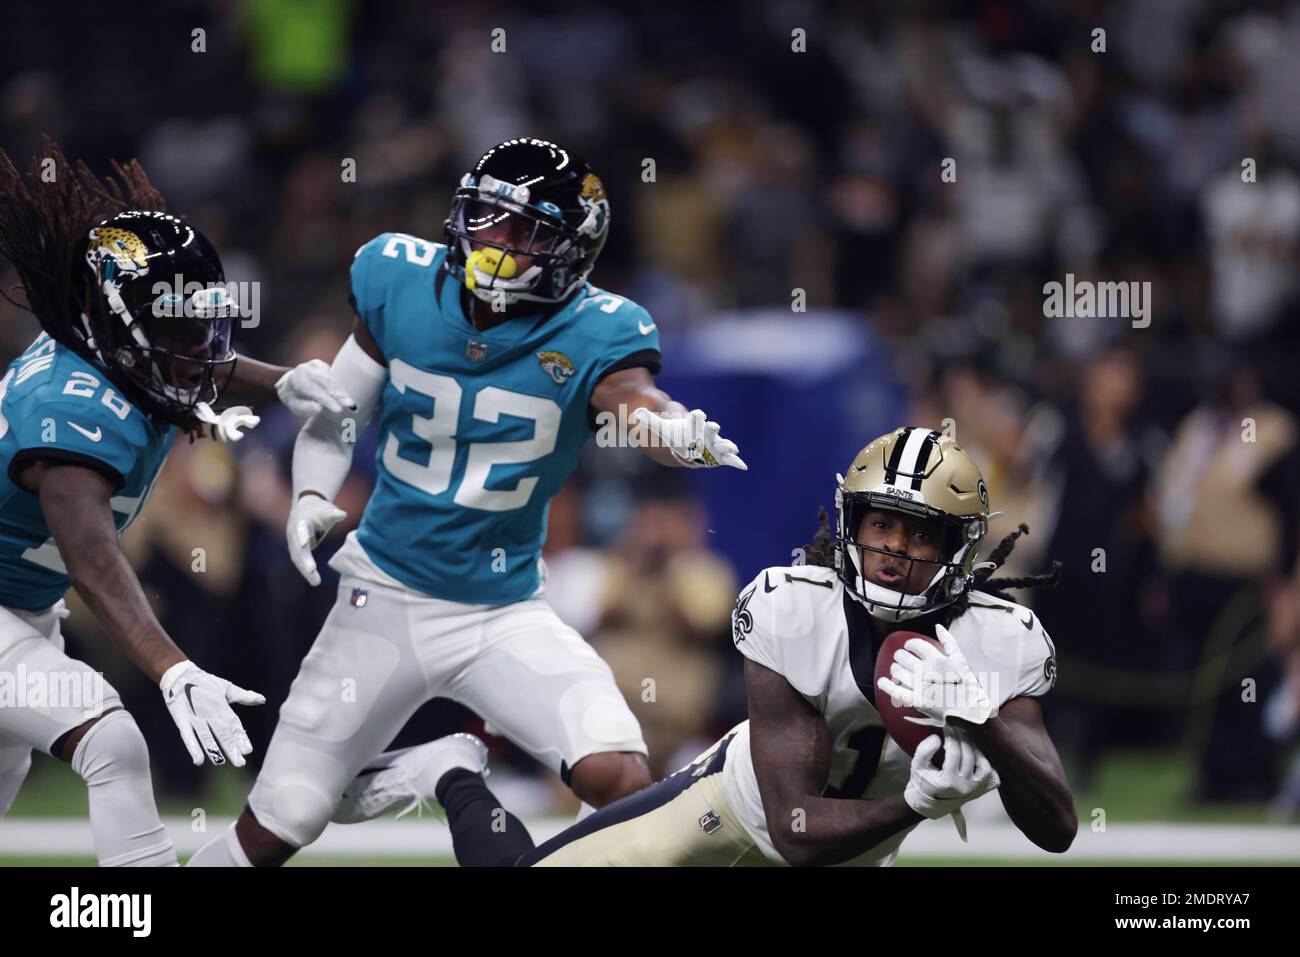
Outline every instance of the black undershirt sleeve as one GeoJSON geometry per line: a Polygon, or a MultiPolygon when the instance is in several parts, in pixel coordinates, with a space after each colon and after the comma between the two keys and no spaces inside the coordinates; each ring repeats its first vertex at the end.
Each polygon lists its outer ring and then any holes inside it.
{"type": "Polygon", "coordinates": [[[24,488],[19,481],[19,475],[31,463],[42,460],[60,464],[77,465],[98,472],[112,483],[114,492],[120,491],[125,482],[124,476],[106,462],[88,455],[71,450],[54,448],[29,448],[18,451],[10,461],[8,468],[9,479],[16,487],[24,488]]]}
{"type": "MultiPolygon", "coordinates": [[[[598,383],[610,374],[632,368],[645,368],[653,375],[657,375],[661,371],[662,365],[661,353],[654,349],[644,349],[630,354],[616,362],[603,372],[598,383]]],[[[597,431],[596,410],[589,403],[588,410],[588,427],[593,431],[597,431]]]]}

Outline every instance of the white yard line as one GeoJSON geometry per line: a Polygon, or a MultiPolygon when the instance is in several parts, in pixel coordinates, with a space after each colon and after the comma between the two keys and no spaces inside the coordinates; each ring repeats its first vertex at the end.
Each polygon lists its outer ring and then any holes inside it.
{"type": "MultiPolygon", "coordinates": [[[[1300,827],[1163,824],[1111,824],[1105,832],[1095,832],[1083,825],[1073,847],[1061,858],[1035,848],[1019,831],[1007,823],[970,821],[969,844],[960,842],[950,821],[925,822],[904,842],[899,859],[952,858],[990,858],[1032,861],[1056,858],[1061,861],[1106,860],[1232,860],[1300,864],[1300,827]]],[[[348,826],[331,825],[318,841],[303,852],[304,858],[366,856],[401,858],[417,858],[451,855],[451,836],[444,824],[428,819],[383,820],[348,826]]],[[[9,818],[0,823],[0,857],[84,856],[92,853],[91,831],[87,819],[9,818]]],[[[164,820],[182,857],[189,855],[230,824],[229,819],[209,818],[205,832],[195,832],[188,817],[164,820]]],[[[548,839],[571,822],[564,819],[527,819],[528,830],[538,842],[548,839]]]]}

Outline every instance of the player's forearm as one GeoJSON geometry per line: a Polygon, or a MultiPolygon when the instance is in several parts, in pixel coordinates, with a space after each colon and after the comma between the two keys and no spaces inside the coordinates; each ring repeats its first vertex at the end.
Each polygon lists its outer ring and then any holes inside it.
{"type": "Polygon", "coordinates": [[[333,501],[350,471],[355,440],[355,422],[350,427],[343,417],[323,412],[311,418],[300,432],[295,443],[292,462],[293,495],[296,499],[305,494],[316,494],[329,501],[333,501]]]}
{"type": "Polygon", "coordinates": [[[84,467],[40,462],[25,474],[26,484],[37,491],[45,519],[71,581],[116,647],[139,669],[157,682],[168,667],[186,658],[161,627],[147,601],[134,570],[122,553],[111,507],[112,485],[101,473],[84,467]]]}
{"type": "MultiPolygon", "coordinates": [[[[632,415],[637,408],[643,408],[665,417],[685,416],[688,412],[684,405],[671,399],[660,390],[655,389],[652,396],[646,396],[647,400],[630,408],[627,414],[632,415]]],[[[643,453],[659,465],[671,467],[681,467],[682,463],[675,458],[670,448],[662,445],[641,446],[643,453]]]]}
{"type": "Polygon", "coordinates": [[[248,404],[253,405],[277,400],[275,387],[280,378],[288,372],[288,368],[259,361],[241,354],[236,362],[230,382],[222,394],[222,405],[248,404]]]}
{"type": "Polygon", "coordinates": [[[356,439],[376,410],[387,376],[387,369],[366,352],[353,334],[346,341],[329,369],[336,382],[352,396],[357,406],[355,410],[336,413],[322,410],[311,417],[300,432],[295,443],[292,466],[293,491],[295,499],[306,493],[315,493],[332,502],[349,473],[356,439]]]}
{"type": "Polygon", "coordinates": [[[134,666],[157,682],[170,666],[187,658],[165,632],[148,603],[138,579],[115,540],[79,544],[73,549],[61,549],[73,585],[115,646],[134,666]]]}
{"type": "Polygon", "coordinates": [[[670,448],[661,444],[649,444],[654,437],[631,419],[637,409],[644,408],[663,417],[685,416],[689,412],[682,404],[673,400],[662,390],[651,388],[628,394],[626,402],[620,403],[616,412],[624,419],[620,424],[620,433],[644,438],[640,447],[644,454],[659,465],[678,468],[682,464],[675,458],[670,448]]]}
{"type": "Polygon", "coordinates": [[[997,771],[1000,779],[999,790],[1003,804],[1014,823],[1030,840],[1043,849],[1059,853],[1068,849],[1077,831],[1078,820],[1071,792],[1058,762],[1038,754],[1022,740],[1015,725],[997,716],[977,726],[956,718],[952,723],[964,729],[997,771]]]}
{"type": "MultiPolygon", "coordinates": [[[[592,404],[598,415],[598,422],[603,417],[612,417],[618,435],[625,435],[638,444],[642,451],[658,464],[671,467],[681,466],[669,448],[661,444],[651,444],[652,436],[632,418],[637,409],[644,408],[661,416],[670,417],[687,415],[688,409],[650,382],[611,383],[612,376],[598,385],[593,395],[592,404]]],[[[636,377],[649,380],[648,375],[636,377]]]]}
{"type": "Polygon", "coordinates": [[[795,866],[825,866],[848,861],[875,847],[892,836],[920,822],[923,818],[908,806],[901,794],[875,800],[840,799],[809,796],[799,799],[787,800],[776,814],[769,815],[768,828],[777,849],[788,862],[795,866]]]}

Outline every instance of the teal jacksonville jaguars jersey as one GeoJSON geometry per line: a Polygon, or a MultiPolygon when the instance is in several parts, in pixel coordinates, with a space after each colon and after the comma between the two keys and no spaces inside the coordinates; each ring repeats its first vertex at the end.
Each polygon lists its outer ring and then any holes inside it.
{"type": "Polygon", "coordinates": [[[560,308],[511,319],[485,332],[477,331],[462,309],[459,284],[443,268],[447,247],[409,235],[387,233],[359,249],[351,273],[356,311],[387,360],[389,378],[382,393],[377,458],[378,479],[357,534],[361,544],[377,566],[407,586],[435,597],[472,604],[507,604],[537,593],[543,574],[540,560],[549,503],[573,469],[596,424],[588,411],[594,385],[611,371],[637,366],[659,371],[658,331],[646,311],[632,302],[588,284],[560,308]]]}
{"type": "Polygon", "coordinates": [[[116,486],[111,505],[119,532],[127,526],[142,509],[174,440],[175,427],[157,424],[117,392],[103,371],[43,333],[8,369],[0,384],[0,521],[0,606],[31,611],[46,609],[62,597],[71,583],[45,520],[38,495],[16,484],[22,467],[36,459],[63,461],[91,467],[108,477],[116,486]]]}

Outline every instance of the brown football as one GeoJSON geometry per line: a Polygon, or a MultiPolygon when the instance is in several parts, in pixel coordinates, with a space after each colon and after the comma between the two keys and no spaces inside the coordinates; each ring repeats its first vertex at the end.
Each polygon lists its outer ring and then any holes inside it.
{"type": "MultiPolygon", "coordinates": [[[[907,754],[913,755],[918,745],[928,736],[940,733],[940,729],[930,726],[917,724],[904,720],[906,716],[921,718],[922,714],[912,707],[895,706],[890,696],[876,686],[875,691],[875,705],[889,734],[907,754]]],[[[941,644],[937,639],[910,631],[896,631],[885,639],[878,654],[875,670],[875,680],[889,676],[895,653],[910,639],[919,638],[941,649],[941,644]]],[[[934,759],[935,766],[942,766],[943,748],[939,749],[934,759]]]]}

